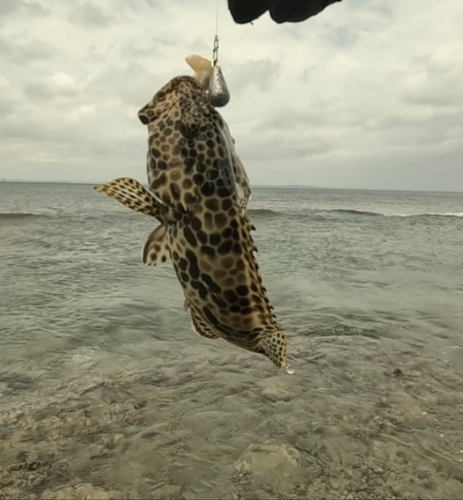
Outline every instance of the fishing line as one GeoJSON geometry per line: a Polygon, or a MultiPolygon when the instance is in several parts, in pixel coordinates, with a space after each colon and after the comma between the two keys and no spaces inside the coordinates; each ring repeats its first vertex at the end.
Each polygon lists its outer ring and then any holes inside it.
{"type": "Polygon", "coordinates": [[[217,0],[216,9],[216,27],[213,48],[213,53],[212,68],[209,83],[209,95],[211,103],[214,107],[223,107],[230,101],[230,94],[222,72],[221,66],[218,58],[219,42],[218,32],[219,10],[219,0],[217,0]]]}

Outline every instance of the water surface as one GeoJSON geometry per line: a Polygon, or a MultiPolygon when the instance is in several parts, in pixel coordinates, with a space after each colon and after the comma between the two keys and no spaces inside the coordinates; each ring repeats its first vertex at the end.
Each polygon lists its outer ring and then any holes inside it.
{"type": "Polygon", "coordinates": [[[206,498],[458,498],[463,490],[463,344],[463,194],[255,188],[250,206],[262,276],[279,319],[287,331],[289,359],[296,370],[292,376],[278,370],[263,357],[242,351],[224,342],[199,339],[191,330],[180,287],[169,265],[151,269],[141,263],[141,249],[157,221],[132,212],[86,185],[0,183],[0,489],[7,497],[40,498],[206,498]]]}

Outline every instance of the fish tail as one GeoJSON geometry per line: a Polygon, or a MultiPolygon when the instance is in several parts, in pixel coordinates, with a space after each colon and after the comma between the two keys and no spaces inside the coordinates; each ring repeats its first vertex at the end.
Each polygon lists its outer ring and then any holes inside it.
{"type": "Polygon", "coordinates": [[[259,340],[258,347],[258,351],[268,357],[278,368],[282,368],[286,367],[286,349],[287,347],[285,335],[280,331],[275,331],[271,333],[266,335],[259,340]]]}
{"type": "Polygon", "coordinates": [[[94,189],[99,192],[103,193],[113,198],[127,207],[135,211],[150,215],[156,218],[161,222],[165,221],[168,208],[164,206],[151,195],[140,183],[133,179],[129,178],[118,178],[108,183],[94,187],[94,189]]]}

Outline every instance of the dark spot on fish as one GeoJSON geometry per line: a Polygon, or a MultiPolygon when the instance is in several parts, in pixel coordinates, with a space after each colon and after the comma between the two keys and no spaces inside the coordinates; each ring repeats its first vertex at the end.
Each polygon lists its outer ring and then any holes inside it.
{"type": "Polygon", "coordinates": [[[199,270],[197,258],[195,254],[190,250],[186,250],[186,256],[190,264],[189,269],[190,274],[193,279],[197,279],[198,278],[200,273],[199,270]]]}
{"type": "Polygon", "coordinates": [[[203,307],[203,312],[207,319],[214,325],[219,325],[219,321],[214,315],[208,307],[203,307]]]}
{"type": "Polygon", "coordinates": [[[249,307],[244,307],[246,308],[241,309],[241,313],[242,315],[246,315],[251,314],[253,310],[249,307]]]}
{"type": "Polygon", "coordinates": [[[152,185],[153,189],[157,189],[158,188],[166,183],[166,177],[165,173],[163,173],[156,179],[155,179],[152,185]]]}
{"type": "Polygon", "coordinates": [[[195,217],[194,216],[191,223],[193,231],[197,231],[201,229],[201,221],[199,218],[195,217]]]}
{"type": "Polygon", "coordinates": [[[209,170],[206,175],[209,180],[215,180],[218,176],[218,172],[214,170],[209,170]]]}
{"type": "Polygon", "coordinates": [[[193,177],[193,182],[194,180],[195,184],[199,186],[203,184],[204,180],[204,176],[200,174],[195,174],[193,177]]]}
{"type": "Polygon", "coordinates": [[[221,236],[218,234],[211,234],[209,237],[209,241],[211,245],[216,246],[220,244],[221,240],[221,236]]]}
{"type": "Polygon", "coordinates": [[[222,236],[225,238],[230,238],[232,235],[232,230],[231,228],[227,228],[222,232],[222,236]]]}
{"type": "Polygon", "coordinates": [[[151,148],[151,154],[156,158],[160,158],[161,156],[161,152],[156,148],[151,148]]]}
{"type": "Polygon", "coordinates": [[[157,162],[157,167],[161,170],[167,170],[168,167],[166,162],[162,160],[159,160],[158,164],[157,162]]]}
{"type": "Polygon", "coordinates": [[[174,128],[180,132],[185,138],[190,139],[194,137],[196,135],[194,131],[186,126],[182,121],[178,120],[175,123],[175,124],[174,128]]]}
{"type": "Polygon", "coordinates": [[[246,307],[250,306],[250,301],[248,300],[250,299],[244,298],[239,301],[240,306],[245,307],[246,307]]]}
{"type": "Polygon", "coordinates": [[[232,206],[232,204],[233,204],[231,199],[227,199],[222,201],[222,208],[224,211],[228,211],[232,206]]]}
{"type": "Polygon", "coordinates": [[[210,182],[206,182],[201,188],[201,191],[204,196],[211,196],[213,195],[215,191],[214,184],[210,182]]]}
{"type": "Polygon", "coordinates": [[[193,288],[198,290],[200,297],[200,298],[204,299],[206,298],[208,294],[208,290],[206,288],[201,282],[194,280],[192,280],[191,285],[193,288]]]}
{"type": "Polygon", "coordinates": [[[210,199],[206,201],[205,206],[210,210],[214,212],[219,210],[219,203],[217,199],[210,199]]]}
{"type": "Polygon", "coordinates": [[[195,160],[193,158],[189,158],[185,160],[185,173],[191,173],[195,164],[195,160]]]}
{"type": "Polygon", "coordinates": [[[204,244],[201,248],[201,252],[212,257],[216,256],[215,255],[215,252],[213,248],[209,246],[205,245],[204,244]]]}
{"type": "Polygon", "coordinates": [[[188,283],[189,281],[189,275],[187,273],[183,272],[182,273],[181,271],[180,276],[183,282],[188,283]]]}
{"type": "Polygon", "coordinates": [[[249,292],[249,290],[247,286],[245,285],[241,285],[236,288],[236,293],[241,296],[247,296],[249,292]]]}
{"type": "Polygon", "coordinates": [[[188,263],[186,259],[182,258],[180,258],[180,260],[178,264],[180,269],[185,272],[188,266],[188,263]]]}
{"type": "Polygon", "coordinates": [[[181,191],[178,185],[176,184],[171,184],[171,192],[174,199],[178,201],[180,199],[181,195],[181,191]]]}
{"type": "Polygon", "coordinates": [[[168,127],[170,128],[166,128],[164,131],[164,135],[167,136],[171,135],[172,133],[172,128],[168,127]]]}
{"type": "Polygon", "coordinates": [[[237,254],[243,253],[242,252],[242,248],[240,244],[239,243],[235,243],[233,247],[233,252],[237,254]]]}
{"type": "Polygon", "coordinates": [[[233,242],[229,240],[230,241],[225,241],[223,244],[218,247],[218,253],[223,255],[228,253],[230,252],[232,248],[233,242]]]}
{"type": "Polygon", "coordinates": [[[179,255],[175,250],[173,253],[173,259],[176,261],[180,260],[179,259],[179,255]]]}
{"type": "Polygon", "coordinates": [[[201,277],[202,281],[208,285],[213,292],[216,293],[221,293],[221,287],[215,283],[213,279],[207,274],[202,272],[201,277]]]}
{"type": "Polygon", "coordinates": [[[185,179],[184,180],[182,184],[183,189],[187,189],[191,188],[193,184],[192,183],[191,179],[187,179],[189,178],[185,179]]]}
{"type": "Polygon", "coordinates": [[[186,228],[185,226],[183,231],[186,239],[191,246],[195,247],[197,246],[197,242],[195,237],[193,233],[189,227],[187,226],[186,228]]]}
{"type": "Polygon", "coordinates": [[[210,297],[212,297],[212,299],[218,307],[224,309],[227,307],[227,303],[220,298],[221,297],[214,294],[210,297]]]}
{"type": "Polygon", "coordinates": [[[207,234],[206,233],[202,231],[198,231],[197,234],[197,236],[201,243],[206,244],[208,240],[207,234]]]}
{"type": "Polygon", "coordinates": [[[231,305],[229,309],[231,313],[236,313],[240,312],[241,309],[239,305],[231,305]]]}
{"type": "Polygon", "coordinates": [[[224,292],[224,296],[227,301],[232,304],[237,303],[239,299],[238,297],[233,290],[228,290],[224,292]]]}
{"type": "Polygon", "coordinates": [[[185,203],[188,205],[194,205],[198,201],[196,197],[190,193],[185,193],[185,203]]]}
{"type": "Polygon", "coordinates": [[[206,170],[206,165],[203,163],[201,163],[197,165],[197,171],[200,173],[204,173],[206,170]]]}

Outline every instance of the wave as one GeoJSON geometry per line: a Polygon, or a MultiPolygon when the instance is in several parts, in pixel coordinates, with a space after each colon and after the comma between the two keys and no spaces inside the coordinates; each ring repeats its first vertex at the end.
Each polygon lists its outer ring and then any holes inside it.
{"type": "Polygon", "coordinates": [[[285,215],[281,212],[280,212],[268,209],[248,209],[247,211],[250,215],[259,216],[272,216],[285,215]]]}
{"type": "Polygon", "coordinates": [[[412,214],[383,214],[386,216],[407,217],[463,217],[463,211],[462,213],[454,212],[438,213],[434,212],[428,212],[430,213],[412,214]]]}
{"type": "Polygon", "coordinates": [[[351,214],[356,215],[378,216],[385,215],[380,213],[375,212],[365,211],[353,209],[329,209],[325,210],[319,210],[322,212],[335,212],[351,214]]]}
{"type": "Polygon", "coordinates": [[[319,211],[332,212],[337,212],[350,214],[355,215],[377,216],[390,217],[463,217],[463,213],[457,212],[446,212],[440,213],[436,212],[422,213],[413,214],[393,213],[387,213],[366,211],[351,209],[329,209],[327,210],[321,210],[319,211]]]}
{"type": "Polygon", "coordinates": [[[15,219],[19,219],[30,218],[34,217],[37,218],[43,217],[47,217],[48,216],[43,214],[29,213],[0,213],[0,221],[15,219]]]}

